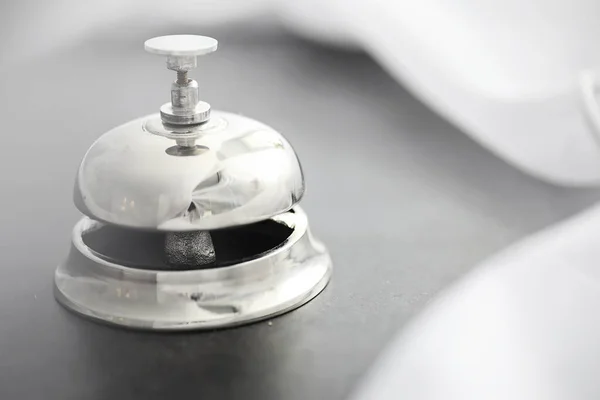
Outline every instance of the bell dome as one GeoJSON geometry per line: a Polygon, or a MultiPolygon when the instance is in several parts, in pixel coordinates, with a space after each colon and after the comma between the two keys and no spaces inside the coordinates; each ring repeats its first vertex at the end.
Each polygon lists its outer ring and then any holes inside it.
{"type": "Polygon", "coordinates": [[[93,219],[125,227],[148,230],[182,231],[211,230],[261,221],[289,210],[301,199],[305,189],[302,170],[294,150],[281,134],[264,124],[249,118],[229,113],[213,111],[210,121],[199,126],[180,128],[168,127],[162,123],[158,114],[134,120],[111,130],[100,137],[85,154],[77,175],[74,197],[76,205],[81,212],[93,219]],[[177,146],[174,136],[194,143],[185,147],[177,146]]]}

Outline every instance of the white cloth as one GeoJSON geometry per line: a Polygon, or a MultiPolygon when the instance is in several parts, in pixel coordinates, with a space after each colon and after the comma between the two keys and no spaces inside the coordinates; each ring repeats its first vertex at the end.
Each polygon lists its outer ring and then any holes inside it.
{"type": "Polygon", "coordinates": [[[477,268],[469,275],[436,299],[384,353],[352,400],[385,400],[389,399],[434,400],[533,400],[595,400],[600,398],[600,259],[600,205],[564,223],[540,233],[511,248],[477,268]]]}

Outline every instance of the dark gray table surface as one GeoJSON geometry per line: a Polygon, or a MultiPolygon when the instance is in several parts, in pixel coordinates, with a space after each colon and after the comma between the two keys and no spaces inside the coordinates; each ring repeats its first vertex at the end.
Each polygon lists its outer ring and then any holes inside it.
{"type": "Polygon", "coordinates": [[[73,179],[80,159],[93,140],[109,128],[153,111],[167,100],[170,77],[161,60],[144,53],[140,43],[147,33],[134,32],[126,41],[107,34],[73,48],[25,62],[0,65],[0,115],[2,123],[0,239],[0,399],[166,399],[175,398],[230,399],[345,399],[393,335],[437,293],[485,258],[526,235],[587,207],[599,198],[600,192],[554,187],[532,179],[499,160],[428,109],[397,84],[366,55],[344,53],[317,47],[282,34],[213,32],[221,41],[218,52],[200,61],[202,96],[216,108],[242,113],[265,122],[286,134],[301,156],[309,190],[302,203],[314,231],[329,247],[336,265],[332,282],[320,296],[300,309],[270,321],[233,329],[201,333],[161,334],[129,331],[95,324],[64,311],[52,298],[53,271],[68,250],[71,228],[79,216],[71,201],[73,179]]]}

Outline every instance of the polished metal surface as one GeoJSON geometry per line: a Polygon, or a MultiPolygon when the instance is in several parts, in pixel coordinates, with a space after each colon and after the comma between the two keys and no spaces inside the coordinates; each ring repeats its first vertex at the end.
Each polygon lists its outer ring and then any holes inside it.
{"type": "Polygon", "coordinates": [[[184,110],[192,109],[198,105],[199,100],[199,93],[198,84],[196,81],[188,79],[186,74],[179,74],[178,79],[171,84],[171,106],[178,109],[186,109],[184,110]]]}
{"type": "Polygon", "coordinates": [[[195,35],[170,35],[148,39],[144,45],[146,51],[153,54],[166,56],[167,68],[177,72],[177,79],[171,86],[171,103],[164,104],[160,109],[161,118],[166,124],[181,125],[187,125],[203,123],[210,119],[210,105],[199,100],[199,90],[197,82],[188,78],[188,72],[197,66],[197,56],[205,55],[215,51],[219,44],[214,38],[195,35]]]}
{"type": "Polygon", "coordinates": [[[66,261],[58,267],[55,276],[56,297],[67,308],[100,321],[136,328],[163,330],[178,330],[212,328],[236,325],[270,317],[289,311],[311,300],[327,285],[331,272],[331,260],[325,247],[311,236],[305,214],[298,207],[292,211],[271,218],[276,222],[291,228],[291,233],[276,249],[256,258],[227,267],[185,271],[160,271],[126,267],[110,261],[87,246],[82,239],[86,233],[99,228],[103,225],[87,218],[82,218],[73,230],[71,251],[66,261]]]}
{"type": "Polygon", "coordinates": [[[172,104],[174,103],[165,103],[160,108],[160,112],[161,118],[164,123],[176,125],[190,125],[204,123],[210,119],[211,111],[210,105],[206,102],[198,101],[193,106],[189,105],[185,105],[184,107],[177,107],[172,104]]]}
{"type": "Polygon", "coordinates": [[[175,231],[209,230],[261,221],[291,209],[303,196],[305,188],[302,170],[293,148],[279,133],[264,124],[243,116],[215,111],[210,122],[202,126],[180,129],[176,132],[164,127],[156,114],[129,122],[104,134],[91,146],[80,165],[75,187],[74,200],[79,210],[90,218],[116,225],[140,229],[175,231]],[[191,150],[179,149],[174,138],[196,143],[191,150]]]}

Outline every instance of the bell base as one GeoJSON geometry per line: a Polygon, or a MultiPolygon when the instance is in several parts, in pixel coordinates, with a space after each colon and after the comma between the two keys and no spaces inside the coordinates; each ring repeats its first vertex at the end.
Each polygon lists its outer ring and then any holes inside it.
{"type": "Polygon", "coordinates": [[[311,235],[305,214],[298,207],[289,212],[270,218],[292,229],[292,233],[281,245],[250,260],[226,267],[181,271],[153,270],[127,267],[106,259],[85,244],[83,238],[86,233],[97,228],[102,224],[85,217],[74,226],[71,249],[68,257],[57,269],[55,275],[55,296],[58,302],[70,310],[98,321],[131,328],[169,331],[211,329],[235,326],[270,318],[297,308],[311,300],[323,290],[330,279],[332,264],[326,248],[311,235]]]}

